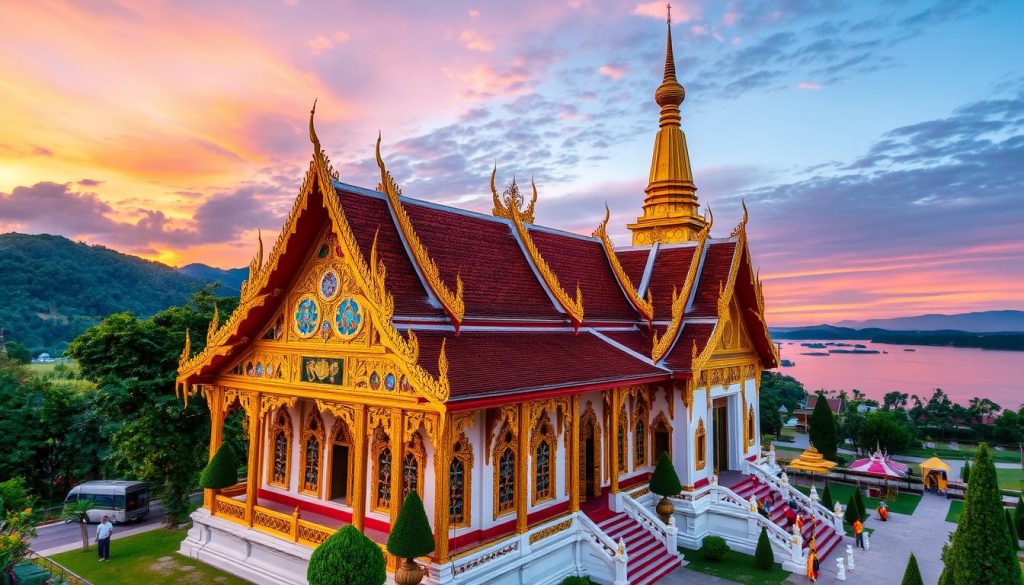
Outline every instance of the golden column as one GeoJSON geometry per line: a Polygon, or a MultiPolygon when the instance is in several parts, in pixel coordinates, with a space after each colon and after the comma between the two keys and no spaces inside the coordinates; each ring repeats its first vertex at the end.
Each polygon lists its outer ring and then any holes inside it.
{"type": "Polygon", "coordinates": [[[619,444],[618,440],[619,430],[619,412],[621,400],[621,393],[620,388],[613,388],[610,402],[611,404],[609,441],[611,455],[610,460],[611,486],[611,493],[619,493],[619,444]]]}
{"type": "MultiPolygon", "coordinates": [[[[224,406],[224,388],[213,386],[207,394],[207,400],[211,418],[211,431],[210,438],[209,459],[212,459],[223,442],[224,406]]],[[[213,497],[216,490],[206,489],[204,492],[204,507],[212,510],[213,497]]]]}
{"type": "Polygon", "coordinates": [[[567,475],[567,481],[569,486],[570,508],[571,513],[579,511],[580,497],[579,483],[580,479],[580,454],[579,450],[580,440],[580,418],[579,411],[580,395],[573,395],[571,400],[570,421],[570,426],[568,430],[570,434],[569,457],[569,471],[567,475]]]}
{"type": "Polygon", "coordinates": [[[366,471],[370,463],[367,459],[366,405],[356,403],[354,415],[355,418],[353,436],[354,461],[353,470],[351,502],[353,526],[363,532],[366,506],[366,471]]]}
{"type": "Polygon", "coordinates": [[[450,511],[449,507],[450,493],[450,481],[448,470],[452,456],[453,436],[452,421],[447,413],[442,413],[437,416],[442,418],[444,432],[438,437],[439,443],[435,447],[435,560],[440,563],[448,561],[449,553],[449,531],[450,511]]]}
{"type": "Polygon", "coordinates": [[[403,486],[403,474],[402,463],[404,424],[404,410],[394,407],[391,411],[392,422],[391,445],[392,466],[390,524],[394,525],[404,499],[403,486]]]}
{"type": "Polygon", "coordinates": [[[250,405],[246,413],[249,418],[249,446],[246,491],[246,518],[251,527],[253,523],[253,510],[256,503],[258,489],[261,482],[262,473],[262,442],[263,434],[262,395],[258,392],[252,394],[249,401],[250,405]]]}
{"type": "Polygon", "coordinates": [[[518,452],[516,472],[517,524],[517,533],[524,533],[528,528],[527,498],[529,493],[528,484],[528,468],[530,421],[530,403],[525,401],[520,404],[518,441],[518,452]]]}

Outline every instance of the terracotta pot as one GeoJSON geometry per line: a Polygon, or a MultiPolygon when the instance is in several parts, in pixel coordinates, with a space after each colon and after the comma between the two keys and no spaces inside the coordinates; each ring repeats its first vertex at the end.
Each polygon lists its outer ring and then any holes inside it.
{"type": "Polygon", "coordinates": [[[668,524],[669,519],[675,510],[674,503],[669,500],[668,498],[663,496],[656,506],[656,510],[662,521],[666,524],[668,524]]]}
{"type": "Polygon", "coordinates": [[[395,573],[395,581],[396,585],[417,585],[422,581],[424,574],[423,569],[411,559],[406,558],[398,568],[395,573]]]}

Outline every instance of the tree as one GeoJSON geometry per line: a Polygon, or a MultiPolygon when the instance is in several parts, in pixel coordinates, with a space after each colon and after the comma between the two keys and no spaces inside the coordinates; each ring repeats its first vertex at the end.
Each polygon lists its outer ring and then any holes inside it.
{"type": "Polygon", "coordinates": [[[1010,513],[1009,509],[1004,509],[1004,512],[1008,535],[1012,550],[1016,556],[1016,553],[1019,549],[1019,537],[1014,523],[1010,513]]]}
{"type": "Polygon", "coordinates": [[[924,585],[923,582],[915,555],[911,552],[902,580],[901,585],[924,585]]]}
{"type": "Polygon", "coordinates": [[[755,562],[758,569],[765,570],[770,570],[774,564],[774,553],[765,527],[762,527],[755,552],[755,562]]]}
{"type": "Polygon", "coordinates": [[[8,507],[0,500],[0,576],[8,578],[14,566],[23,560],[28,553],[30,539],[36,535],[33,522],[33,511],[29,508],[20,510],[8,507]]]}
{"type": "Polygon", "coordinates": [[[970,460],[966,460],[961,470],[961,478],[964,483],[968,483],[970,477],[971,471],[970,460]]]}
{"type": "Polygon", "coordinates": [[[1015,508],[1014,517],[1015,525],[1018,536],[1024,536],[1024,495],[1018,495],[1018,501],[1015,508]]]}
{"type": "Polygon", "coordinates": [[[861,440],[861,433],[866,421],[866,416],[852,407],[843,417],[839,425],[841,432],[841,438],[850,442],[852,449],[858,453],[865,444],[861,440]]]}
{"type": "Polygon", "coordinates": [[[761,432],[767,434],[777,435],[781,432],[784,423],[782,415],[779,411],[780,405],[775,395],[762,392],[759,404],[759,415],[761,432]]]}
{"type": "Polygon", "coordinates": [[[220,490],[237,484],[240,464],[237,454],[230,444],[225,442],[219,447],[214,456],[200,474],[199,481],[199,486],[206,489],[220,490]]]}
{"type": "Polygon", "coordinates": [[[413,489],[406,497],[387,541],[387,548],[389,552],[398,557],[405,558],[410,560],[425,555],[434,550],[434,538],[421,500],[417,492],[413,489]]]}
{"type": "Polygon", "coordinates": [[[827,402],[824,393],[819,393],[817,402],[809,420],[809,427],[808,432],[811,443],[822,455],[827,460],[836,461],[837,447],[837,431],[835,418],[827,402]]]}
{"type": "Polygon", "coordinates": [[[852,527],[855,522],[861,518],[861,516],[856,501],[855,494],[851,493],[844,513],[844,521],[852,527]]]}
{"type": "Polygon", "coordinates": [[[9,359],[15,363],[24,365],[31,363],[31,353],[28,347],[21,343],[16,341],[9,341],[5,343],[6,351],[9,359]]]}
{"type": "Polygon", "coordinates": [[[387,577],[383,553],[378,545],[365,536],[352,525],[346,525],[319,545],[311,555],[307,571],[307,578],[309,585],[383,585],[387,577]]]}
{"type": "Polygon", "coordinates": [[[877,446],[886,452],[892,454],[898,453],[905,450],[911,446],[914,436],[909,424],[900,414],[890,411],[876,411],[868,414],[865,418],[863,426],[860,430],[860,444],[869,448],[877,446]]]}
{"type": "Polygon", "coordinates": [[[666,452],[662,452],[657,462],[649,483],[650,491],[663,497],[655,507],[662,521],[667,524],[674,511],[674,505],[668,498],[679,494],[682,488],[671,460],[666,452]]]}
{"type": "Polygon", "coordinates": [[[61,518],[66,522],[76,522],[79,524],[82,542],[82,550],[85,551],[89,549],[89,538],[87,525],[89,521],[88,511],[93,507],[93,501],[90,499],[82,499],[65,505],[62,511],[61,518]]]}
{"type": "Polygon", "coordinates": [[[897,391],[892,391],[885,394],[883,398],[882,410],[905,410],[908,403],[909,394],[897,391]]]}
{"type": "Polygon", "coordinates": [[[822,493],[821,502],[824,507],[829,510],[834,510],[834,502],[828,484],[826,484],[822,493]]]}
{"type": "Polygon", "coordinates": [[[979,446],[971,479],[965,491],[965,499],[958,525],[944,559],[945,565],[940,583],[947,585],[967,585],[977,583],[1021,583],[1021,570],[1015,554],[1007,544],[1008,539],[1000,492],[996,479],[996,474],[989,447],[984,443],[979,446]]]}
{"type": "Polygon", "coordinates": [[[855,501],[858,511],[860,517],[862,521],[868,518],[864,501],[863,500],[862,491],[858,485],[854,491],[855,501]]]}

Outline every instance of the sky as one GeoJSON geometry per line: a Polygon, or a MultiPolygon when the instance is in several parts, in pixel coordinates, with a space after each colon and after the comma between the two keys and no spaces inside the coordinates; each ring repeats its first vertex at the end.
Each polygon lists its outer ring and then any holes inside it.
{"type": "MultiPolygon", "coordinates": [[[[628,223],[640,214],[659,111],[652,98],[664,64],[665,6],[661,1],[365,2],[270,0],[242,2],[6,2],[0,20],[0,232],[53,233],[179,266],[196,261],[220,267],[245,266],[254,253],[257,229],[271,243],[291,206],[312,155],[307,128],[309,107],[317,98],[316,133],[343,181],[372,188],[379,181],[372,147],[380,130],[384,160],[407,196],[490,212],[489,173],[497,163],[499,184],[534,176],[539,192],[537,223],[589,235],[611,206],[610,232],[618,245],[629,245],[628,223]]],[[[855,319],[1024,307],[1024,7],[1024,2],[962,0],[688,0],[672,4],[677,76],[688,92],[681,112],[700,202],[715,212],[714,236],[726,236],[740,219],[742,199],[750,210],[748,234],[764,286],[769,324],[783,326],[855,319]]]]}

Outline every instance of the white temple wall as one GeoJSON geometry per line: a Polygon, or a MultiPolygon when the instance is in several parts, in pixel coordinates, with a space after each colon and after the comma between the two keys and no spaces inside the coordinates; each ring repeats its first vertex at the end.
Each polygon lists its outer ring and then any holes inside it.
{"type": "Polygon", "coordinates": [[[759,398],[756,379],[751,378],[743,381],[745,392],[747,406],[753,408],[754,420],[754,445],[748,448],[747,456],[754,455],[760,455],[761,451],[761,432],[759,402],[759,398]]]}

